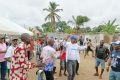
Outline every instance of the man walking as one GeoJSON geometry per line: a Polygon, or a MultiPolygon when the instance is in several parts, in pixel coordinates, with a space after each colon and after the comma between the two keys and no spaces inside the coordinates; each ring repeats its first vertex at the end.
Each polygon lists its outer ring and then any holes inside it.
{"type": "Polygon", "coordinates": [[[66,59],[67,65],[68,79],[66,80],[74,80],[76,72],[76,68],[77,62],[77,60],[79,64],[80,62],[80,58],[79,51],[84,49],[88,47],[86,46],[79,46],[77,43],[77,36],[76,35],[72,35],[71,38],[71,42],[70,43],[66,43],[66,45],[64,45],[66,48],[66,59]]]}
{"type": "Polygon", "coordinates": [[[100,42],[100,46],[99,44],[96,48],[96,55],[95,53],[96,61],[96,66],[95,64],[96,74],[95,72],[94,76],[99,76],[100,80],[101,78],[102,80],[102,75],[104,71],[105,67],[105,61],[107,60],[109,53],[109,52],[108,48],[104,46],[104,41],[102,39],[100,42]],[[99,75],[98,70],[98,68],[101,63],[101,71],[100,75],[99,75]]]}

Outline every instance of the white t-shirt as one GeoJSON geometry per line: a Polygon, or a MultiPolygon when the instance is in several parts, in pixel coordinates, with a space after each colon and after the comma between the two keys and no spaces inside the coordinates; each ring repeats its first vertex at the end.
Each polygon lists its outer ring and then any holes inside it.
{"type": "Polygon", "coordinates": [[[88,47],[86,46],[80,46],[76,43],[77,44],[73,44],[70,42],[66,42],[66,44],[64,45],[66,48],[66,62],[69,60],[77,60],[80,64],[80,58],[79,51],[82,50],[86,49],[88,47]]]}
{"type": "MultiPolygon", "coordinates": [[[[5,53],[5,58],[11,58],[14,54],[15,47],[12,45],[7,49],[6,55],[5,53]]],[[[10,62],[7,62],[8,69],[10,69],[10,62]]]]}

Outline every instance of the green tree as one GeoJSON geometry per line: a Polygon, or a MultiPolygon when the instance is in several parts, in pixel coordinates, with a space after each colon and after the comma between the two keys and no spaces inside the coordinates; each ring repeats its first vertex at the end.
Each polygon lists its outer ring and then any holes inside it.
{"type": "Polygon", "coordinates": [[[46,22],[48,23],[44,23],[42,26],[44,32],[53,32],[54,30],[52,26],[51,22],[46,22]]]}
{"type": "Polygon", "coordinates": [[[85,28],[87,33],[92,31],[93,30],[89,27],[87,27],[85,28]]]}
{"type": "Polygon", "coordinates": [[[40,32],[42,32],[42,30],[39,26],[35,26],[36,29],[40,32]]]}
{"type": "Polygon", "coordinates": [[[116,32],[118,25],[115,24],[116,20],[115,18],[113,21],[110,21],[110,20],[106,23],[104,25],[103,32],[107,32],[109,34],[114,34],[116,32]]]}
{"type": "Polygon", "coordinates": [[[68,21],[68,23],[71,23],[75,25],[77,33],[78,33],[78,32],[80,29],[81,24],[83,26],[86,21],[87,23],[90,19],[86,16],[79,16],[75,17],[73,16],[72,15],[73,21],[68,21]]]}
{"type": "Polygon", "coordinates": [[[105,25],[99,25],[98,27],[94,27],[92,31],[94,32],[92,33],[98,33],[103,32],[104,26],[105,25]]]}
{"type": "Polygon", "coordinates": [[[120,27],[118,27],[116,31],[116,33],[120,33],[120,27]]]}
{"type": "Polygon", "coordinates": [[[71,27],[64,21],[60,21],[56,23],[57,30],[60,32],[65,32],[65,29],[67,29],[71,27]]]}
{"type": "Polygon", "coordinates": [[[58,9],[59,4],[57,4],[54,2],[50,2],[48,8],[42,9],[45,11],[49,12],[49,13],[45,19],[46,22],[46,20],[50,20],[50,21],[52,24],[51,28],[52,27],[53,27],[55,32],[56,28],[56,19],[59,21],[61,17],[57,14],[59,12],[64,10],[62,9],[58,9]]]}

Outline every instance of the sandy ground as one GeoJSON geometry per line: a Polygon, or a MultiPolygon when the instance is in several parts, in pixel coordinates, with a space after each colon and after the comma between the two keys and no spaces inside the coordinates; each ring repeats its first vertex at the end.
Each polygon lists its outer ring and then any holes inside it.
{"type": "MultiPolygon", "coordinates": [[[[94,65],[95,67],[95,59],[90,56],[87,56],[85,60],[82,53],[81,55],[81,61],[79,71],[79,75],[77,76],[76,74],[75,80],[99,80],[99,78],[92,75],[95,73],[94,65]]],[[[30,70],[28,77],[29,77],[29,80],[37,80],[37,76],[35,75],[36,69],[32,69],[34,70],[30,70]]],[[[66,78],[65,76],[59,77],[59,61],[58,59],[56,66],[57,64],[57,72],[56,76],[58,77],[57,80],[67,80],[67,76],[66,78]]],[[[108,80],[109,73],[105,71],[103,75],[103,79],[100,80],[108,80]]],[[[99,67],[99,71],[100,73],[100,69],[99,67]]]]}

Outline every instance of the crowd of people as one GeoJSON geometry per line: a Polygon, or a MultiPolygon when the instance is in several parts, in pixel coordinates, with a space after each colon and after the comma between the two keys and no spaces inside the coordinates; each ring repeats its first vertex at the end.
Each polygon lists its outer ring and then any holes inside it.
{"type": "Polygon", "coordinates": [[[102,79],[102,76],[105,69],[105,67],[108,72],[111,65],[111,72],[110,70],[109,80],[120,80],[120,42],[119,38],[114,39],[109,46],[111,47],[109,49],[104,43],[106,42],[103,40],[101,40],[99,44],[100,45],[94,45],[92,44],[92,40],[87,38],[85,39],[84,40],[81,35],[79,38],[79,36],[74,34],[66,37],[62,40],[56,39],[58,38],[50,37],[48,38],[43,35],[39,35],[37,39],[37,42],[34,42],[32,38],[29,34],[26,33],[22,34],[20,38],[12,36],[10,43],[6,42],[5,37],[1,36],[0,37],[0,56],[1,76],[1,80],[6,80],[6,76],[9,80],[27,80],[28,78],[28,73],[29,69],[37,68],[36,75],[38,75],[38,80],[55,80],[56,68],[57,68],[56,63],[57,60],[60,60],[60,64],[59,75],[61,77],[63,75],[67,77],[67,80],[73,80],[75,79],[75,75],[79,75],[78,70],[79,70],[80,58],[80,54],[82,50],[84,54],[84,59],[89,53],[90,50],[92,53],[92,57],[96,59],[95,68],[96,72],[95,72],[94,76],[99,76],[99,79],[102,79]],[[99,75],[98,68],[100,64],[101,66],[101,72],[99,75]],[[107,66],[105,66],[105,62],[108,62],[107,66]],[[34,58],[33,52],[35,52],[35,56],[34,58]],[[8,76],[5,75],[8,73],[8,76]]]}

